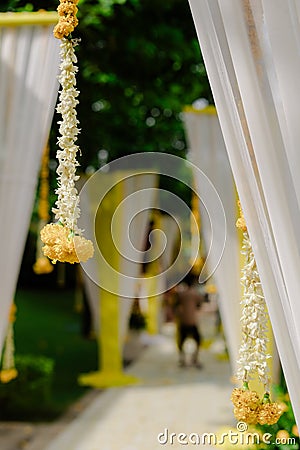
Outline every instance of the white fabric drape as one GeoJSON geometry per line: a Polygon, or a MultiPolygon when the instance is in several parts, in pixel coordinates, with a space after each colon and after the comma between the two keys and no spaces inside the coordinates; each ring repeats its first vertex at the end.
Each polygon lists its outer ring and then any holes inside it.
{"type": "MultiPolygon", "coordinates": [[[[157,175],[131,171],[119,171],[106,174],[101,172],[94,174],[81,191],[80,196],[82,214],[80,220],[80,224],[85,230],[85,235],[94,241],[94,219],[102,197],[105,202],[105,194],[113,186],[120,182],[121,188],[117,207],[107,204],[107,208],[116,208],[112,213],[114,217],[111,229],[102,229],[100,224],[100,231],[105,240],[105,233],[112,232],[116,235],[119,248],[119,264],[120,276],[116,288],[119,294],[119,330],[120,342],[123,343],[128,329],[128,321],[132,302],[138,293],[138,287],[136,279],[140,275],[144,246],[151,208],[155,207],[156,198],[156,191],[157,175]]],[[[99,309],[101,305],[100,290],[98,286],[102,285],[101,278],[101,271],[102,263],[97,258],[97,249],[95,257],[83,264],[84,272],[84,280],[87,290],[88,299],[92,314],[93,327],[95,331],[99,331],[99,309]]]]}
{"type": "Polygon", "coordinates": [[[236,184],[244,211],[266,299],[280,358],[284,371],[298,425],[300,421],[300,387],[298,382],[300,365],[300,329],[297,323],[300,311],[299,295],[300,287],[300,259],[299,162],[300,157],[298,148],[300,129],[298,121],[300,64],[300,6],[298,1],[292,0],[190,0],[191,7],[203,55],[214,96],[223,133],[236,184]]]}
{"type": "Polygon", "coordinates": [[[0,228],[1,250],[2,254],[0,272],[1,300],[0,329],[0,351],[2,348],[7,328],[9,308],[13,299],[31,215],[42,152],[48,137],[58,89],[57,77],[59,61],[59,44],[52,34],[52,26],[28,26],[14,27],[0,27],[0,186],[0,228]]]}
{"type": "MultiPolygon", "coordinates": [[[[208,113],[194,111],[184,112],[184,119],[192,162],[210,179],[221,199],[226,217],[226,241],[223,256],[218,265],[219,252],[214,252],[209,259],[210,272],[216,267],[213,277],[218,288],[218,301],[233,373],[235,373],[240,339],[240,296],[241,292],[240,281],[240,259],[239,255],[240,249],[238,234],[235,224],[237,215],[235,186],[219,122],[217,115],[210,110],[208,113]]],[[[206,248],[210,248],[210,243],[212,238],[210,221],[205,206],[200,202],[201,230],[206,248]]],[[[198,176],[199,172],[194,170],[195,180],[200,199],[203,188],[203,177],[198,176]]]]}
{"type": "Polygon", "coordinates": [[[174,248],[177,240],[179,236],[179,226],[173,218],[168,215],[161,215],[161,229],[166,236],[166,242],[164,251],[161,256],[161,262],[162,270],[166,270],[172,264],[174,256],[174,248]]]}

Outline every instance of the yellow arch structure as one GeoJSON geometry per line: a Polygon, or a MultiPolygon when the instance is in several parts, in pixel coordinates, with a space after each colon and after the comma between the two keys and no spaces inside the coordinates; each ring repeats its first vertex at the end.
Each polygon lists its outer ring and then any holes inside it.
{"type": "Polygon", "coordinates": [[[55,24],[58,20],[58,16],[57,12],[37,11],[39,12],[10,12],[0,13],[0,27],[8,26],[10,27],[14,27],[26,25],[48,25],[55,24]]]}

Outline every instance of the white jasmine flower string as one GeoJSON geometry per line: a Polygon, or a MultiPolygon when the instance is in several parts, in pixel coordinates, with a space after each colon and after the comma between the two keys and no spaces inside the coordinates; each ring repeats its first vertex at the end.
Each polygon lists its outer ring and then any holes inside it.
{"type": "Polygon", "coordinates": [[[74,49],[78,42],[74,39],[70,40],[66,38],[61,38],[61,59],[62,61],[60,66],[61,72],[59,79],[62,88],[59,98],[60,102],[57,107],[57,112],[61,113],[62,120],[58,122],[60,126],[59,131],[61,135],[58,139],[58,144],[60,148],[57,152],[57,157],[59,164],[57,169],[58,179],[58,186],[56,193],[58,196],[56,203],[57,208],[52,208],[55,213],[55,217],[62,225],[66,226],[76,234],[81,234],[81,230],[77,228],[77,221],[80,215],[78,193],[74,183],[80,178],[76,174],[76,167],[79,165],[76,158],[79,147],[75,144],[79,133],[76,106],[79,103],[77,99],[79,93],[76,87],[76,80],[75,75],[78,69],[75,64],[77,60],[74,49]]]}
{"type": "Polygon", "coordinates": [[[231,398],[234,408],[234,414],[236,418],[249,424],[254,424],[258,423],[262,425],[267,424],[271,425],[276,423],[283,412],[279,404],[270,401],[270,386],[271,382],[269,374],[269,369],[267,361],[271,356],[267,352],[267,326],[268,318],[266,306],[259,275],[254,255],[243,214],[240,207],[241,216],[237,222],[237,227],[243,231],[243,240],[242,253],[245,257],[245,261],[241,279],[244,289],[242,301],[242,314],[241,318],[242,328],[242,340],[239,351],[237,378],[243,382],[242,389],[234,388],[231,398]],[[253,378],[254,373],[258,374],[259,381],[263,384],[265,393],[261,401],[256,392],[249,389],[249,383],[253,378]]]}
{"type": "Polygon", "coordinates": [[[79,41],[75,39],[71,39],[70,34],[74,29],[78,22],[76,17],[78,0],[61,0],[58,8],[59,22],[54,30],[55,37],[61,39],[60,52],[61,60],[59,82],[60,80],[61,88],[57,110],[62,115],[62,120],[58,122],[60,135],[58,139],[59,150],[57,152],[57,157],[59,164],[57,170],[58,182],[56,207],[53,211],[58,222],[46,225],[41,231],[41,239],[45,245],[42,249],[45,256],[51,259],[53,263],[57,261],[73,263],[85,262],[93,256],[94,250],[92,242],[84,238],[77,224],[78,218],[80,217],[79,198],[75,183],[80,178],[76,174],[76,169],[79,164],[76,158],[79,148],[76,143],[79,132],[76,108],[78,101],[79,92],[76,88],[76,73],[78,69],[76,65],[77,60],[74,49],[79,41]]]}
{"type": "Polygon", "coordinates": [[[245,257],[245,264],[242,270],[242,276],[241,281],[244,287],[244,293],[241,303],[243,307],[241,319],[242,327],[242,342],[240,348],[239,353],[237,378],[244,382],[248,382],[253,378],[253,374],[257,373],[260,381],[263,383],[266,393],[270,391],[270,384],[269,369],[267,361],[272,356],[267,353],[267,345],[268,339],[266,335],[268,319],[265,302],[260,280],[250,240],[246,230],[243,234],[243,243],[242,252],[245,257]]]}

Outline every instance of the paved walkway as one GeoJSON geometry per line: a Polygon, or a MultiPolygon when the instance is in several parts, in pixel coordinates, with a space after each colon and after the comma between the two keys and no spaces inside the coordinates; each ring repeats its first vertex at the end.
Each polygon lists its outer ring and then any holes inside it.
{"type": "MultiPolygon", "coordinates": [[[[94,398],[86,409],[47,445],[38,450],[158,450],[164,448],[176,450],[186,448],[196,447],[196,434],[200,436],[204,433],[214,433],[224,426],[235,426],[230,399],[232,388],[230,381],[230,370],[228,361],[220,360],[210,349],[200,352],[204,368],[200,370],[193,367],[181,368],[177,367],[177,354],[173,336],[164,335],[153,338],[138,360],[128,368],[127,372],[139,377],[143,383],[128,387],[106,389],[94,398]],[[192,441],[187,444],[179,443],[178,438],[184,442],[192,441]],[[187,437],[177,435],[184,432],[187,437]]],[[[206,442],[199,448],[214,448],[206,442]]]]}

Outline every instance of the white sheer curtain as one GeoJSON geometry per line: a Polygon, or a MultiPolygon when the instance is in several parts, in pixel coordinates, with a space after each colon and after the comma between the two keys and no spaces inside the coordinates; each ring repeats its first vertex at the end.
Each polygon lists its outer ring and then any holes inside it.
{"type": "Polygon", "coordinates": [[[57,77],[59,61],[59,43],[52,35],[52,26],[28,26],[0,27],[0,186],[0,233],[2,257],[0,271],[1,301],[0,328],[0,350],[2,349],[7,327],[9,309],[13,299],[31,215],[42,153],[48,137],[58,89],[57,77]]]}
{"type": "Polygon", "coordinates": [[[300,309],[299,295],[300,289],[300,264],[299,249],[300,245],[299,182],[299,144],[300,130],[298,116],[300,96],[299,81],[300,75],[300,5],[297,0],[189,0],[208,74],[213,92],[228,153],[237,187],[244,211],[264,290],[280,358],[284,371],[298,425],[300,421],[300,387],[299,383],[300,349],[300,331],[298,320],[300,309]]]}
{"type": "Polygon", "coordinates": [[[167,215],[161,215],[161,229],[166,236],[167,237],[164,251],[161,256],[161,260],[162,270],[166,270],[172,264],[174,256],[174,250],[176,242],[179,236],[179,227],[176,222],[171,216],[167,215]]]}
{"type": "MultiPolygon", "coordinates": [[[[111,232],[116,233],[119,247],[119,252],[115,248],[115,253],[119,261],[118,265],[120,273],[116,289],[119,294],[119,330],[120,342],[123,343],[128,329],[128,320],[133,299],[138,295],[138,288],[136,278],[140,276],[143,251],[151,209],[156,205],[156,193],[157,175],[144,173],[141,169],[139,173],[132,171],[121,171],[109,173],[96,172],[81,191],[80,196],[82,214],[80,220],[80,224],[85,230],[85,234],[94,241],[94,219],[102,197],[105,203],[105,193],[109,192],[110,188],[121,182],[120,196],[117,200],[117,206],[106,203],[106,207],[114,217],[115,222],[111,224],[112,229],[101,228],[101,222],[97,233],[105,238],[106,233],[111,232]]],[[[101,278],[103,264],[97,257],[98,250],[96,250],[95,257],[83,264],[84,271],[83,275],[92,316],[93,329],[99,331],[99,309],[101,305],[100,290],[98,285],[102,285],[101,278]]]]}
{"type": "MultiPolygon", "coordinates": [[[[209,260],[210,270],[216,269],[213,275],[218,291],[218,303],[222,319],[232,370],[235,374],[240,338],[240,296],[241,292],[240,281],[240,250],[239,239],[235,223],[237,218],[236,195],[234,182],[218,118],[215,110],[210,107],[205,111],[194,111],[190,110],[184,113],[184,121],[191,154],[191,160],[211,181],[218,193],[222,202],[226,218],[227,231],[224,252],[221,260],[218,265],[220,249],[213,253],[209,260]]],[[[210,221],[205,206],[200,202],[201,230],[206,248],[208,249],[212,238],[210,221]]],[[[198,176],[198,171],[194,172],[197,189],[201,200],[201,191],[205,188],[202,184],[204,179],[198,176]]]]}

